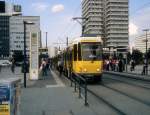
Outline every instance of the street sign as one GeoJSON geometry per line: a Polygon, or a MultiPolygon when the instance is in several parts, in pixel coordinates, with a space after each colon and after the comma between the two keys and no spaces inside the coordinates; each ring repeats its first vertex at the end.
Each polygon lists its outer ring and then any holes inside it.
{"type": "Polygon", "coordinates": [[[38,45],[39,42],[38,37],[38,33],[31,33],[30,42],[30,80],[38,80],[39,76],[38,67],[39,69],[38,64],[39,66],[38,62],[39,63],[38,59],[39,61],[38,57],[39,59],[38,53],[39,55],[39,48],[38,50],[39,43],[38,45]]]}

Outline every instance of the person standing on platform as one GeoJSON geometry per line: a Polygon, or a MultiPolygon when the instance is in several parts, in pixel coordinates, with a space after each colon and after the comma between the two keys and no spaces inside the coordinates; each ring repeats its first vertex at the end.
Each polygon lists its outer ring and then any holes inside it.
{"type": "Polygon", "coordinates": [[[47,76],[46,66],[46,62],[45,59],[42,59],[42,65],[41,63],[42,69],[42,74],[43,78],[45,76],[47,76]]]}
{"type": "Polygon", "coordinates": [[[62,76],[63,68],[63,60],[61,59],[59,63],[59,67],[60,77],[62,76]]]}
{"type": "Polygon", "coordinates": [[[13,57],[11,61],[12,65],[11,63],[11,70],[13,74],[15,71],[15,61],[13,57]]]}
{"type": "Polygon", "coordinates": [[[119,72],[123,72],[123,63],[121,59],[120,59],[118,64],[119,68],[119,72]]]}
{"type": "Polygon", "coordinates": [[[1,73],[1,68],[2,68],[0,64],[0,71],[1,73]]]}

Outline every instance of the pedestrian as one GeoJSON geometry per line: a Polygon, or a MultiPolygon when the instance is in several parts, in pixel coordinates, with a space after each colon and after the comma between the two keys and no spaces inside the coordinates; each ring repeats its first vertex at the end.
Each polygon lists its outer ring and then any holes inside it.
{"type": "Polygon", "coordinates": [[[112,71],[115,71],[116,65],[116,60],[114,58],[112,61],[112,71]]]}
{"type": "Polygon", "coordinates": [[[12,65],[11,63],[11,70],[13,74],[15,71],[15,61],[13,57],[11,61],[12,65]]]}
{"type": "Polygon", "coordinates": [[[144,63],[142,73],[140,74],[145,75],[146,73],[146,65],[144,63]]]}
{"type": "Polygon", "coordinates": [[[144,59],[144,63],[142,73],[140,74],[145,75],[146,74],[146,70],[147,66],[146,63],[146,59],[144,59]]]}
{"type": "Polygon", "coordinates": [[[109,60],[106,60],[106,70],[109,71],[109,60]]]}
{"type": "Polygon", "coordinates": [[[109,66],[110,64],[111,71],[113,71],[113,63],[111,58],[109,61],[109,66]]]}
{"type": "Polygon", "coordinates": [[[130,70],[131,72],[135,70],[135,64],[134,60],[131,60],[130,65],[131,65],[130,70]]]}
{"type": "Polygon", "coordinates": [[[60,60],[59,62],[59,66],[60,78],[62,76],[63,68],[63,60],[60,60]]]}
{"type": "Polygon", "coordinates": [[[118,64],[119,68],[119,72],[123,72],[123,63],[121,59],[120,59],[118,64]]]}
{"type": "Polygon", "coordinates": [[[118,71],[119,71],[119,67],[118,66],[119,62],[118,58],[115,63],[115,70],[118,71]]]}
{"type": "Polygon", "coordinates": [[[0,64],[0,71],[1,73],[1,68],[2,68],[0,64]]]}
{"type": "Polygon", "coordinates": [[[47,76],[46,66],[46,62],[45,59],[42,59],[42,64],[41,62],[42,70],[42,75],[43,77],[47,76]]]}

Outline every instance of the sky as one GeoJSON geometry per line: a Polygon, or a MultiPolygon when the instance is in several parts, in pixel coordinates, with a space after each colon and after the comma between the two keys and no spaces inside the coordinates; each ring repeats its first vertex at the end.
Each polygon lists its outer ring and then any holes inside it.
{"type": "MultiPolygon", "coordinates": [[[[15,3],[22,5],[23,15],[30,16],[40,16],[41,21],[42,41],[44,47],[45,45],[45,38],[46,34],[44,33],[48,32],[48,46],[55,46],[66,43],[66,37],[70,38],[69,39],[69,40],[76,37],[81,35],[81,25],[75,21],[72,20],[73,17],[80,17],[81,15],[81,1],[83,0],[5,0],[7,1],[15,3]]],[[[144,32],[142,30],[146,28],[150,28],[150,0],[129,0],[129,30],[130,34],[129,36],[130,44],[134,45],[135,37],[144,32]]]]}

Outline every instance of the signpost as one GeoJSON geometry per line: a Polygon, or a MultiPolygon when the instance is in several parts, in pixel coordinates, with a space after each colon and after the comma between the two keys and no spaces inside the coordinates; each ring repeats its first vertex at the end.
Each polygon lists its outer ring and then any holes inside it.
{"type": "Polygon", "coordinates": [[[39,66],[38,68],[39,64],[38,65],[39,62],[39,58],[38,60],[39,56],[38,57],[39,53],[38,49],[39,43],[38,45],[39,42],[38,37],[38,33],[34,32],[36,33],[31,33],[30,44],[30,80],[38,80],[39,76],[39,70],[38,72],[39,66]]]}

